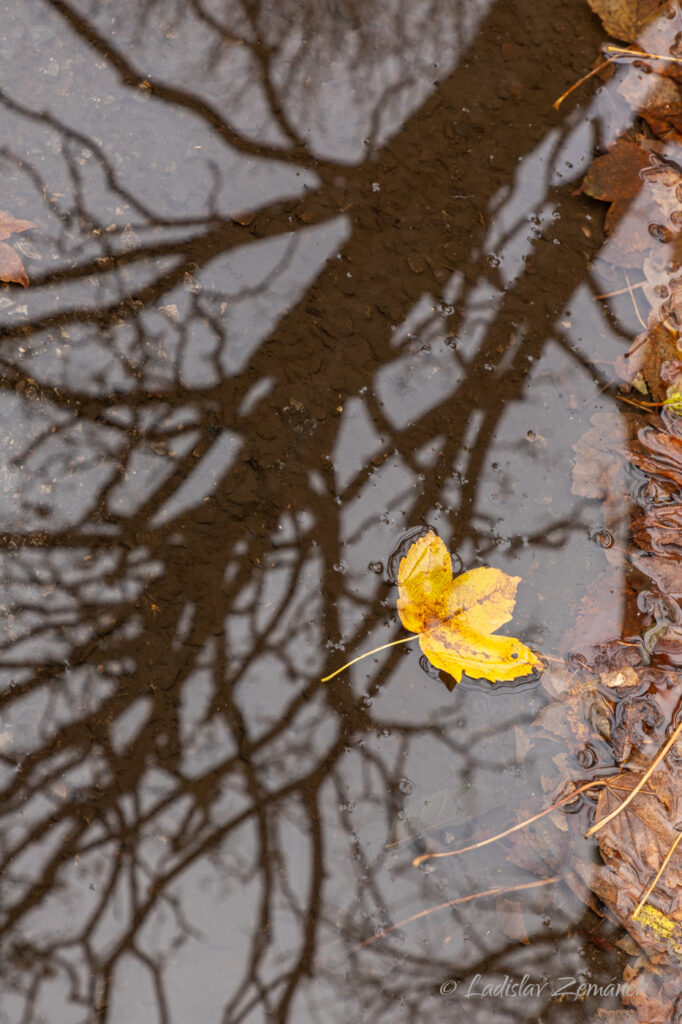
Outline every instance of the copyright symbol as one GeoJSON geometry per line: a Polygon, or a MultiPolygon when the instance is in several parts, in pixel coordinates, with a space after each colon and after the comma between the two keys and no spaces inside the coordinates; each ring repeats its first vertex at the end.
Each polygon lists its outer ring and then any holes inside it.
{"type": "Polygon", "coordinates": [[[448,995],[453,994],[456,990],[459,983],[455,980],[449,980],[442,983],[440,987],[440,993],[443,995],[448,995]]]}

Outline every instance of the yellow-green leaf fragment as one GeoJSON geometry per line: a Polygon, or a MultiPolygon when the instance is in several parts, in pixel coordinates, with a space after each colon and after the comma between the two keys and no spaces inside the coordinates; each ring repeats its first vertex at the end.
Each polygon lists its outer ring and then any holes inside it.
{"type": "Polygon", "coordinates": [[[528,674],[541,665],[540,659],[516,638],[490,635],[511,619],[520,577],[512,577],[495,568],[477,568],[453,579],[451,558],[443,542],[432,530],[412,545],[400,564],[398,578],[399,591],[398,610],[403,626],[419,635],[420,648],[434,666],[449,673],[459,682],[463,674],[492,681],[507,681],[528,674]]]}

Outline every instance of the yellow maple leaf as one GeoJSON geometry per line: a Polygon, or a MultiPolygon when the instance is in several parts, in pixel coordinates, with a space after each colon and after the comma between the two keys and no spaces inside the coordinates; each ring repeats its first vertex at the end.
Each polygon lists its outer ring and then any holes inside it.
{"type": "Polygon", "coordinates": [[[443,542],[432,530],[412,545],[400,564],[398,576],[399,593],[398,610],[403,626],[419,635],[420,648],[434,666],[449,673],[459,682],[463,674],[492,681],[508,681],[527,674],[541,665],[539,658],[516,638],[490,634],[511,619],[520,577],[513,577],[495,568],[476,568],[453,579],[451,558],[443,542]]]}

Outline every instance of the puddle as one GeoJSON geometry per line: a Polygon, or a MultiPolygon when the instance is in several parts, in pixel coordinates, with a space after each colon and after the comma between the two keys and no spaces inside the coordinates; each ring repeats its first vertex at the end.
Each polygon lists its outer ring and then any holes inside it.
{"type": "MultiPolygon", "coordinates": [[[[446,541],[456,572],[487,563],[521,578],[513,634],[554,659],[580,649],[586,633],[567,639],[586,593],[608,568],[601,501],[572,492],[573,448],[599,414],[617,413],[613,364],[640,329],[627,295],[606,306],[593,296],[620,286],[597,257],[603,238],[601,204],[577,192],[596,147],[612,143],[633,115],[612,84],[587,85],[556,113],[554,99],[593,66],[604,32],[586,5],[423,2],[231,4],[154,0],[120,5],[1,0],[5,140],[0,159],[6,213],[37,226],[13,237],[31,286],[0,285],[3,399],[0,404],[1,626],[2,1001],[0,1022],[245,1022],[334,1020],[567,1022],[621,1006],[618,995],[571,996],[584,981],[606,986],[627,962],[615,929],[597,932],[598,918],[562,882],[420,913],[478,892],[528,885],[540,875],[508,859],[503,846],[414,868],[413,858],[494,833],[547,804],[545,752],[525,750],[523,736],[548,699],[535,680],[497,686],[467,679],[451,691],[410,643],[378,653],[325,685],[319,680],[359,653],[400,638],[395,586],[399,557],[428,526],[446,541]]],[[[623,580],[614,569],[601,609],[618,636],[623,617],[623,580]]]]}

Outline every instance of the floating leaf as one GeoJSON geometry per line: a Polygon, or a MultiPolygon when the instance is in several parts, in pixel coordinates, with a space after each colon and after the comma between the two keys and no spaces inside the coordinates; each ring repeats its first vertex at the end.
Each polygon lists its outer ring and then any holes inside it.
{"type": "Polygon", "coordinates": [[[495,568],[477,568],[453,579],[451,559],[443,542],[432,530],[412,545],[400,564],[398,579],[399,588],[398,609],[402,623],[410,631],[419,634],[420,648],[434,666],[449,673],[459,683],[464,672],[473,677],[497,681],[511,680],[527,674],[541,665],[540,660],[516,638],[490,635],[511,618],[520,577],[512,577],[495,568]]]}

